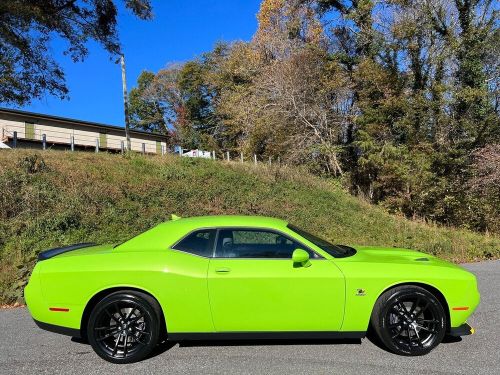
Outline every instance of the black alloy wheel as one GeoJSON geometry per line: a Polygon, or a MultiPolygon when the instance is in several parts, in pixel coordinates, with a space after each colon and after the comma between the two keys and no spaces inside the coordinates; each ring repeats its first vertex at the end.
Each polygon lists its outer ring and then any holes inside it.
{"type": "Polygon", "coordinates": [[[156,300],[146,294],[134,291],[121,291],[109,295],[99,302],[92,311],[87,326],[87,333],[89,341],[96,353],[105,360],[115,363],[130,363],[138,361],[148,356],[157,344],[160,332],[161,310],[156,300]]]}
{"type": "Polygon", "coordinates": [[[389,350],[397,354],[414,356],[427,354],[441,342],[446,332],[446,315],[442,305],[434,295],[425,289],[417,286],[400,286],[385,292],[377,301],[375,305],[371,323],[375,331],[382,342],[389,350]]]}

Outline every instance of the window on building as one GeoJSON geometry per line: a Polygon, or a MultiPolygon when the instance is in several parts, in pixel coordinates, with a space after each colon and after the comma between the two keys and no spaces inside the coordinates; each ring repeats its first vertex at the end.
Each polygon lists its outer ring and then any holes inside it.
{"type": "Polygon", "coordinates": [[[107,148],[107,134],[103,132],[100,132],[99,135],[99,147],[102,148],[107,148]]]}
{"type": "Polygon", "coordinates": [[[35,138],[35,124],[32,122],[25,122],[25,138],[27,139],[34,140],[35,138]]]}

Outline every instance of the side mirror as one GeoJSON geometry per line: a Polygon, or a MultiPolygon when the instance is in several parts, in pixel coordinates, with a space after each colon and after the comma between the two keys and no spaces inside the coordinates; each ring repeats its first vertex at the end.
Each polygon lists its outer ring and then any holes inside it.
{"type": "Polygon", "coordinates": [[[292,258],[294,265],[294,267],[299,266],[303,267],[307,267],[311,266],[310,258],[308,252],[302,249],[297,249],[293,251],[292,258]]]}

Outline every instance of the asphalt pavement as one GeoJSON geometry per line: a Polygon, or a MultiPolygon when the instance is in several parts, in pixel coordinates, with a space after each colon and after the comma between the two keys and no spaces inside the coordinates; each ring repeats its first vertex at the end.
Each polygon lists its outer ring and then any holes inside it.
{"type": "Polygon", "coordinates": [[[477,329],[475,335],[464,337],[461,341],[444,343],[428,355],[421,357],[402,357],[387,352],[375,345],[368,339],[344,341],[315,342],[307,341],[285,341],[271,344],[267,342],[206,342],[198,344],[162,345],[151,358],[138,363],[126,365],[116,365],[108,363],[98,357],[89,345],[75,341],[68,337],[46,332],[36,327],[25,308],[0,310],[0,374],[106,374],[111,373],[130,374],[289,374],[399,374],[500,374],[500,260],[464,265],[478,277],[482,300],[480,306],[468,322],[477,329]]]}

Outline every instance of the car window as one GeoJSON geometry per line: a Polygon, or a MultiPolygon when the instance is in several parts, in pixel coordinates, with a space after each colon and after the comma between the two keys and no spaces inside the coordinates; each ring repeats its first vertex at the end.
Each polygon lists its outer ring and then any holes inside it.
{"type": "Polygon", "coordinates": [[[326,252],[334,257],[339,258],[348,257],[357,253],[355,249],[345,245],[335,245],[325,240],[307,232],[296,227],[288,223],[288,228],[307,240],[311,242],[326,252]]]}
{"type": "Polygon", "coordinates": [[[311,258],[318,258],[317,254],[305,248],[299,243],[287,237],[282,234],[270,231],[255,229],[221,229],[219,232],[216,253],[216,257],[223,258],[268,258],[275,259],[286,258],[291,259],[293,251],[298,248],[304,249],[309,252],[311,258]]]}
{"type": "Polygon", "coordinates": [[[187,236],[171,248],[178,250],[200,256],[207,257],[211,257],[213,254],[213,249],[216,233],[216,229],[209,229],[205,230],[200,230],[192,233],[187,236]]]}

